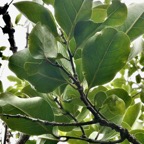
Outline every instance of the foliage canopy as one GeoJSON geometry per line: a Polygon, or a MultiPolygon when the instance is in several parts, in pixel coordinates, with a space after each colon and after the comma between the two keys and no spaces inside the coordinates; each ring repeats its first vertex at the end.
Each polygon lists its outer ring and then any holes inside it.
{"type": "MultiPolygon", "coordinates": [[[[144,61],[143,51],[138,54],[138,50],[143,48],[144,20],[144,3],[127,5],[118,0],[106,1],[103,3],[99,1],[87,0],[43,0],[43,4],[37,3],[33,1],[21,1],[14,4],[17,9],[31,21],[33,28],[29,36],[28,44],[28,48],[14,53],[9,59],[9,68],[17,75],[8,77],[9,80],[15,82],[15,86],[7,88],[4,92],[1,87],[0,102],[0,111],[1,119],[6,122],[9,128],[23,133],[29,135],[36,135],[40,138],[38,144],[56,144],[60,141],[65,141],[71,144],[87,144],[91,143],[112,144],[118,143],[125,144],[131,143],[136,144],[144,143],[144,91],[144,80],[142,76],[144,69],[143,65],[144,61]],[[135,47],[134,40],[141,36],[142,47],[135,47]],[[54,14],[45,6],[52,5],[54,9],[54,14]]],[[[16,20],[17,24],[20,18],[19,14],[16,20]]],[[[5,49],[0,49],[1,52],[5,49]]]]}

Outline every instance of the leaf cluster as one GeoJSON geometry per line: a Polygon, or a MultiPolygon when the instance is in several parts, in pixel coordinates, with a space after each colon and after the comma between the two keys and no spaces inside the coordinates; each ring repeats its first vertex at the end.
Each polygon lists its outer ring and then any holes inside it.
{"type": "Polygon", "coordinates": [[[9,80],[15,82],[15,87],[10,87],[4,92],[0,94],[0,111],[1,119],[5,121],[9,127],[13,130],[19,131],[29,135],[37,135],[40,139],[39,144],[45,144],[50,143],[55,144],[61,141],[66,141],[70,144],[74,143],[77,144],[101,143],[106,144],[119,143],[126,144],[131,143],[136,144],[143,143],[144,132],[143,123],[143,104],[144,100],[143,95],[143,85],[144,81],[142,76],[144,59],[142,53],[138,54],[135,50],[134,40],[143,35],[144,31],[143,24],[144,3],[140,4],[133,4],[127,6],[119,0],[106,1],[103,3],[99,1],[85,0],[43,0],[43,5],[32,1],[23,1],[14,3],[15,7],[32,22],[33,28],[29,36],[29,41],[28,48],[15,53],[9,58],[9,69],[15,73],[17,77],[9,76],[9,80]],[[45,6],[50,4],[54,9],[54,14],[45,6]]]}

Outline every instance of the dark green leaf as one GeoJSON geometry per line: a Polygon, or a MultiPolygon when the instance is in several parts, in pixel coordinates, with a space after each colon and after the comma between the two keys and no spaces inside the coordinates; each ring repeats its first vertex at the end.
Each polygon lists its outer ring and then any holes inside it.
{"type": "Polygon", "coordinates": [[[19,78],[27,80],[40,92],[50,92],[57,88],[59,86],[65,83],[67,83],[66,82],[62,75],[61,76],[61,72],[58,67],[52,66],[49,62],[42,60],[44,61],[33,59],[31,56],[28,50],[29,49],[26,49],[19,52],[18,52],[11,57],[10,60],[9,66],[12,71],[16,73],[16,74],[19,78]]]}
{"type": "MultiPolygon", "coordinates": [[[[2,113],[5,114],[13,114],[13,115],[17,114],[26,115],[29,117],[31,117],[49,121],[53,121],[54,119],[53,111],[52,110],[50,106],[46,101],[39,97],[31,98],[19,98],[11,94],[10,94],[5,93],[0,95],[0,106],[2,109],[2,113]]],[[[37,122],[35,122],[21,118],[9,118],[2,116],[1,118],[4,120],[11,129],[20,131],[27,134],[32,135],[38,135],[51,132],[53,127],[51,126],[46,126],[41,124],[37,122]]]]}
{"type": "Polygon", "coordinates": [[[95,106],[98,110],[101,106],[102,108],[102,106],[104,102],[107,98],[107,96],[105,92],[101,91],[99,91],[95,96],[94,100],[95,106]]]}
{"type": "Polygon", "coordinates": [[[77,1],[71,0],[55,0],[55,12],[56,20],[57,20],[59,24],[65,32],[67,35],[69,40],[73,34],[74,28],[76,24],[78,21],[87,20],[89,19],[91,15],[92,1],[93,0],[75,0],[77,1]]]}
{"type": "Polygon", "coordinates": [[[0,93],[4,92],[3,91],[3,85],[1,79],[0,81],[0,93]]]}
{"type": "Polygon", "coordinates": [[[143,103],[144,103],[144,91],[142,90],[140,94],[140,98],[143,103]]]}
{"type": "Polygon", "coordinates": [[[40,24],[39,22],[33,29],[29,37],[29,48],[30,52],[34,58],[38,59],[55,58],[57,55],[57,43],[55,38],[51,32],[50,33],[46,26],[40,24]]]}
{"type": "Polygon", "coordinates": [[[83,68],[87,82],[88,82],[89,88],[93,87],[94,86],[103,84],[108,82],[112,80],[117,72],[126,64],[128,57],[130,49],[129,48],[130,46],[130,42],[128,37],[123,32],[119,32],[114,29],[110,28],[106,28],[108,29],[104,29],[100,34],[95,35],[89,40],[84,48],[82,55],[82,60],[83,68]]]}
{"type": "Polygon", "coordinates": [[[0,51],[3,51],[7,48],[5,46],[1,46],[0,49],[0,51]]]}
{"type": "Polygon", "coordinates": [[[46,25],[48,29],[52,32],[54,36],[58,36],[58,35],[55,22],[54,23],[54,19],[51,13],[48,9],[41,5],[37,3],[33,2],[25,1],[21,1],[23,2],[18,2],[14,4],[19,11],[20,9],[20,13],[21,12],[31,21],[35,23],[40,22],[45,25],[46,25]]]}
{"type": "Polygon", "coordinates": [[[88,38],[89,38],[97,32],[101,30],[104,26],[103,27],[101,23],[99,24],[95,23],[92,21],[81,21],[77,23],[74,30],[74,35],[76,42],[77,48],[79,47],[83,47],[83,45],[87,42],[88,38]]]}
{"type": "Polygon", "coordinates": [[[139,83],[141,82],[141,75],[140,74],[136,75],[135,79],[136,77],[136,82],[139,83]]]}

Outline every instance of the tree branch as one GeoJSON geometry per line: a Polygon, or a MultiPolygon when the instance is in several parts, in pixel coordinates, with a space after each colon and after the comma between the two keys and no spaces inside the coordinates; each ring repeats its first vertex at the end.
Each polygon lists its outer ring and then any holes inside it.
{"type": "MultiPolygon", "coordinates": [[[[128,130],[121,127],[111,122],[110,122],[100,114],[98,110],[94,107],[87,97],[87,96],[84,92],[83,87],[82,87],[80,82],[77,77],[76,71],[75,70],[73,61],[73,57],[69,49],[67,40],[66,39],[64,36],[63,32],[61,30],[62,34],[61,36],[67,46],[69,56],[72,68],[74,75],[74,76],[69,74],[64,68],[58,65],[59,69],[60,68],[69,76],[76,86],[78,91],[80,95],[80,97],[82,101],[87,107],[87,108],[93,115],[96,123],[98,123],[102,126],[110,127],[110,128],[115,130],[116,131],[120,133],[121,139],[126,139],[130,142],[134,144],[140,144],[128,131],[128,130]]],[[[104,142],[103,144],[105,144],[104,142]]]]}
{"type": "Polygon", "coordinates": [[[48,121],[40,119],[29,117],[25,115],[17,114],[18,115],[4,114],[5,113],[1,114],[0,115],[1,116],[9,118],[21,118],[35,122],[40,123],[44,125],[48,125],[49,127],[49,125],[54,126],[82,126],[96,124],[96,122],[94,121],[83,122],[75,123],[67,123],[53,122],[48,121]]]}

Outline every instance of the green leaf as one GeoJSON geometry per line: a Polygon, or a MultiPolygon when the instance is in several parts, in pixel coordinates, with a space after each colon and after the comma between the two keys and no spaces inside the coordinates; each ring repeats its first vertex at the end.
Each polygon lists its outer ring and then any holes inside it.
{"type": "Polygon", "coordinates": [[[126,108],[128,108],[130,105],[132,101],[132,99],[128,94],[128,92],[123,89],[118,88],[114,88],[116,89],[113,89],[106,91],[106,94],[109,96],[113,94],[114,94],[123,100],[125,103],[126,108]]]}
{"type": "Polygon", "coordinates": [[[110,111],[116,115],[117,114],[121,115],[124,114],[125,110],[125,104],[123,100],[114,94],[110,96],[109,96],[105,102],[105,104],[107,104],[110,111]]]}
{"type": "Polygon", "coordinates": [[[0,81],[0,93],[4,92],[3,91],[3,85],[1,79],[0,81]]]}
{"type": "Polygon", "coordinates": [[[21,18],[22,14],[18,14],[16,17],[15,22],[15,24],[18,24],[21,18]]]}
{"type": "Polygon", "coordinates": [[[52,32],[54,36],[58,36],[58,35],[55,22],[54,23],[54,19],[51,12],[48,9],[41,5],[37,3],[33,2],[25,1],[20,2],[14,3],[14,4],[19,11],[23,14],[31,21],[35,23],[40,22],[44,25],[47,26],[48,29],[52,32]]]}
{"type": "Polygon", "coordinates": [[[108,5],[101,5],[103,4],[99,5],[93,8],[92,11],[91,20],[92,20],[97,23],[101,23],[104,22],[107,17],[107,11],[108,5]]]}
{"type": "Polygon", "coordinates": [[[128,34],[129,38],[130,36],[131,41],[132,41],[144,33],[143,24],[144,26],[144,3],[134,3],[128,6],[128,16],[124,24],[120,27],[118,28],[128,34]]]}
{"type": "Polygon", "coordinates": [[[137,74],[135,78],[136,78],[136,82],[139,83],[141,82],[141,75],[139,74],[137,74]]]}
{"type": "Polygon", "coordinates": [[[42,96],[41,95],[40,93],[39,93],[29,85],[28,85],[24,87],[21,92],[30,97],[42,96]]]}
{"type": "Polygon", "coordinates": [[[100,87],[96,87],[91,89],[90,90],[88,94],[88,96],[90,100],[94,105],[95,101],[94,103],[95,99],[94,101],[95,98],[95,94],[96,95],[98,94],[96,93],[103,92],[107,91],[107,88],[103,86],[98,86],[100,87]]]}
{"type": "Polygon", "coordinates": [[[95,106],[98,110],[101,106],[102,108],[102,106],[104,102],[107,98],[107,94],[105,92],[101,91],[99,91],[95,96],[94,100],[95,106]]]}
{"type": "Polygon", "coordinates": [[[93,36],[87,43],[83,50],[82,57],[82,61],[84,73],[90,89],[92,87],[94,86],[103,84],[108,82],[112,80],[117,72],[124,66],[127,61],[130,49],[129,50],[130,44],[130,42],[128,37],[123,32],[119,32],[112,28],[106,28],[99,34],[93,36]],[[104,42],[105,40],[105,44],[104,42]]]}
{"type": "MultiPolygon", "coordinates": [[[[59,116],[55,116],[55,121],[58,122],[65,123],[69,123],[73,120],[70,116],[66,115],[61,115],[59,116]]],[[[74,127],[75,126],[68,126],[70,127],[66,126],[58,126],[58,129],[65,132],[71,131],[74,127]]]]}
{"type": "Polygon", "coordinates": [[[25,50],[20,51],[13,55],[10,59],[9,66],[12,71],[15,72],[15,73],[19,78],[24,79],[28,81],[40,92],[46,92],[44,93],[50,92],[57,88],[59,86],[65,83],[67,83],[61,74],[61,73],[60,69],[56,67],[51,65],[48,61],[42,60],[44,61],[33,59],[31,56],[28,50],[29,49],[25,49],[25,50]],[[22,60],[19,60],[20,59],[22,60]]]}
{"type": "MultiPolygon", "coordinates": [[[[2,114],[10,114],[15,115],[17,114],[26,115],[29,117],[45,120],[50,121],[50,122],[54,120],[54,117],[53,112],[50,106],[46,101],[39,97],[31,98],[20,98],[13,95],[11,94],[5,93],[0,95],[0,106],[2,109],[2,114]]],[[[52,132],[52,130],[53,126],[45,126],[38,122],[35,122],[21,118],[13,118],[1,116],[2,120],[4,120],[11,129],[14,130],[20,131],[27,134],[32,135],[38,135],[52,132]]]]}
{"type": "MultiPolygon", "coordinates": [[[[127,16],[127,9],[125,4],[121,3],[119,2],[121,1],[113,1],[113,3],[108,7],[107,14],[107,19],[102,23],[95,23],[92,21],[85,21],[81,21],[77,23],[75,28],[74,31],[74,36],[76,41],[77,47],[81,47],[87,42],[88,38],[89,38],[95,34],[95,33],[100,31],[101,30],[106,26],[117,26],[123,24],[127,16]]],[[[94,11],[92,15],[92,20],[95,18],[96,18],[94,11]]],[[[102,6],[97,6],[100,7],[104,7],[104,5],[100,5],[102,6]]],[[[96,15],[99,16],[99,13],[96,15]]]]}
{"type": "Polygon", "coordinates": [[[120,78],[113,79],[115,80],[112,82],[112,86],[116,87],[120,87],[126,83],[126,80],[122,77],[120,78]]]}
{"type": "Polygon", "coordinates": [[[53,136],[54,135],[48,134],[44,134],[38,137],[40,138],[37,140],[37,144],[57,144],[58,143],[58,139],[53,136]]]}
{"type": "Polygon", "coordinates": [[[81,58],[76,60],[75,59],[76,69],[78,76],[79,80],[82,82],[84,78],[82,71],[82,59],[81,58]]]}
{"type": "Polygon", "coordinates": [[[55,0],[43,0],[44,3],[54,5],[55,0]]]}
{"type": "Polygon", "coordinates": [[[76,43],[77,48],[79,47],[83,47],[83,45],[87,42],[88,38],[89,38],[95,34],[97,32],[101,30],[104,26],[102,26],[101,22],[100,24],[98,23],[99,24],[92,22],[94,21],[88,20],[90,21],[81,21],[76,24],[74,31],[74,35],[76,43]]]}
{"type": "Polygon", "coordinates": [[[107,18],[105,22],[104,23],[105,25],[110,26],[118,26],[123,24],[127,17],[127,8],[125,4],[120,2],[120,0],[113,0],[112,3],[107,10],[107,18]]]}
{"type": "Polygon", "coordinates": [[[129,132],[133,135],[134,135],[137,140],[141,143],[143,143],[144,134],[144,130],[138,129],[137,130],[133,130],[129,132]]]}
{"type": "Polygon", "coordinates": [[[82,121],[88,116],[89,112],[87,108],[85,107],[83,107],[79,114],[78,114],[76,118],[80,123],[82,121]]]}
{"type": "Polygon", "coordinates": [[[70,0],[55,0],[55,12],[56,20],[57,20],[59,24],[65,32],[67,35],[69,40],[72,37],[74,29],[75,26],[78,21],[87,20],[89,19],[91,15],[92,1],[93,0],[76,0],[78,1],[70,0]]]}
{"type": "Polygon", "coordinates": [[[141,103],[136,103],[138,104],[135,104],[128,108],[128,109],[124,117],[124,120],[122,121],[126,122],[131,128],[133,126],[135,122],[138,118],[140,113],[141,107],[141,103]]]}
{"type": "Polygon", "coordinates": [[[21,84],[23,82],[17,77],[12,75],[8,75],[10,76],[7,76],[7,78],[9,81],[17,83],[17,84],[21,84]]]}
{"type": "Polygon", "coordinates": [[[38,59],[55,58],[57,55],[57,43],[55,38],[51,32],[50,33],[46,26],[40,24],[39,22],[33,29],[29,37],[29,48],[30,52],[34,58],[38,59]]]}
{"type": "Polygon", "coordinates": [[[83,106],[83,104],[80,98],[80,95],[78,91],[72,87],[71,86],[67,86],[65,89],[65,90],[61,99],[63,101],[61,101],[63,106],[65,110],[70,112],[74,114],[76,114],[76,113],[78,109],[79,105],[83,106]]]}
{"type": "Polygon", "coordinates": [[[140,98],[143,104],[144,102],[144,90],[142,90],[140,94],[140,98]]]}
{"type": "Polygon", "coordinates": [[[5,46],[0,46],[0,51],[3,51],[7,48],[5,46]]]}

